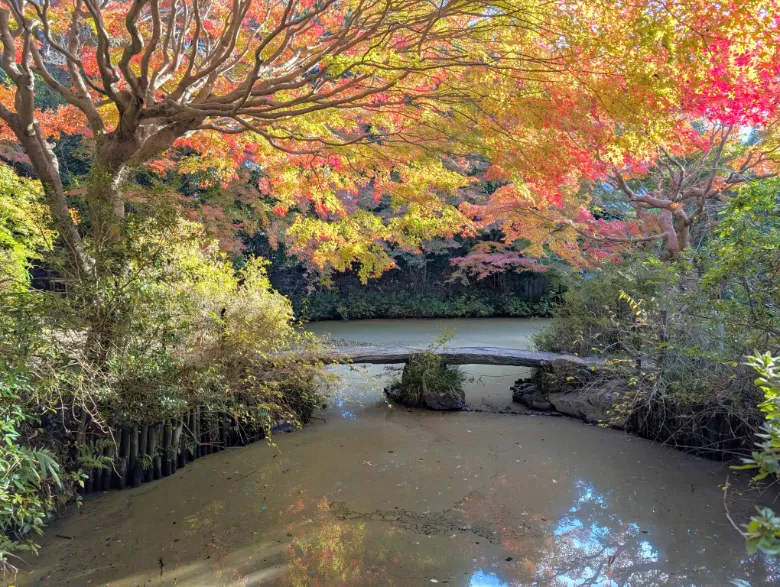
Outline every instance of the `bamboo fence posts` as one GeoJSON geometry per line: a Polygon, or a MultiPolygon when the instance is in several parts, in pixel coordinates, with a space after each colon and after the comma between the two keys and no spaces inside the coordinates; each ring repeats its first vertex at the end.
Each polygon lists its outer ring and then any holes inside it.
{"type": "Polygon", "coordinates": [[[109,442],[91,431],[81,435],[84,453],[78,453],[76,457],[90,456],[103,462],[103,466],[89,469],[84,484],[83,493],[88,493],[137,487],[144,483],[170,476],[193,460],[234,446],[244,446],[266,437],[263,429],[251,430],[241,424],[235,415],[229,412],[210,412],[200,406],[196,406],[180,417],[153,423],[127,424],[113,431],[114,442],[109,442]]]}

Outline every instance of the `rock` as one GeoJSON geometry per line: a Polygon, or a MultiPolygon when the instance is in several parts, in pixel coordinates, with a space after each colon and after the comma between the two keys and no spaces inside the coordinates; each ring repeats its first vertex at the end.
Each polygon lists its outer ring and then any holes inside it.
{"type": "Polygon", "coordinates": [[[441,392],[437,392],[428,390],[423,394],[423,402],[428,408],[436,410],[461,410],[466,406],[464,389],[456,388],[441,392]]]}
{"type": "Polygon", "coordinates": [[[389,400],[400,404],[407,405],[403,400],[402,394],[400,393],[400,389],[395,385],[390,385],[383,390],[385,394],[389,400]]]}
{"type": "Polygon", "coordinates": [[[600,388],[584,388],[566,392],[550,393],[548,397],[549,401],[557,412],[584,420],[591,423],[608,422],[614,426],[621,427],[625,425],[625,419],[615,421],[615,414],[610,410],[621,401],[623,391],[625,390],[624,383],[618,380],[605,382],[600,388]]]}
{"type": "Polygon", "coordinates": [[[529,395],[533,394],[539,391],[539,386],[532,382],[528,382],[520,381],[512,389],[512,398],[514,402],[524,403],[523,396],[529,395]]]}
{"type": "Polygon", "coordinates": [[[519,395],[516,400],[514,394],[512,399],[533,410],[545,412],[551,411],[554,408],[547,398],[541,391],[537,390],[532,393],[519,395]]]}
{"type": "Polygon", "coordinates": [[[423,395],[422,400],[422,406],[408,401],[396,386],[390,386],[384,389],[386,395],[391,401],[412,407],[425,407],[435,410],[459,410],[464,409],[467,405],[465,399],[465,392],[460,388],[449,390],[445,392],[426,391],[423,395]]]}
{"type": "Polygon", "coordinates": [[[519,379],[512,388],[512,400],[521,404],[533,410],[547,412],[553,410],[552,406],[541,389],[539,375],[535,373],[532,377],[519,379]]]}

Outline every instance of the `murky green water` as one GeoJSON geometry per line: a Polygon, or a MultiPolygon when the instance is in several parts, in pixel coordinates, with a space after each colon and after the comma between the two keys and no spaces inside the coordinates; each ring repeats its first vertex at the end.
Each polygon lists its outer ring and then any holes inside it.
{"type": "MultiPolygon", "coordinates": [[[[391,346],[415,345],[419,346],[433,344],[444,334],[455,337],[447,344],[451,346],[492,346],[513,348],[533,348],[532,335],[547,325],[546,319],[500,319],[399,320],[375,320],[340,322],[322,322],[309,324],[308,329],[320,335],[329,337],[336,342],[370,343],[391,346]]],[[[529,374],[529,369],[520,367],[484,365],[467,365],[462,368],[470,378],[465,387],[469,406],[474,409],[496,411],[507,408],[524,411],[520,405],[511,403],[510,387],[519,378],[529,374]]],[[[352,368],[341,368],[340,373],[354,373],[357,368],[371,377],[392,369],[363,365],[352,368]]],[[[375,380],[369,379],[368,383],[360,377],[353,376],[349,382],[364,389],[379,389],[375,380]]],[[[384,377],[379,382],[384,383],[384,377]]]]}
{"type": "MultiPolygon", "coordinates": [[[[724,467],[667,449],[617,431],[601,429],[567,419],[492,413],[439,413],[409,410],[386,404],[380,392],[388,372],[380,366],[337,367],[344,376],[338,393],[319,421],[302,431],[276,436],[277,447],[259,444],[202,458],[168,479],[132,490],[89,497],[82,509],[51,525],[39,557],[20,573],[19,583],[42,585],[419,585],[444,584],[462,586],[547,585],[728,585],[730,579],[744,579],[754,586],[779,584],[780,568],[762,556],[746,557],[742,540],[726,520],[721,486],[729,472],[724,467]]],[[[314,324],[311,329],[341,339],[389,344],[424,343],[436,337],[443,323],[455,329],[454,345],[524,346],[541,321],[509,320],[384,321],[314,324]]],[[[490,411],[510,404],[509,386],[522,369],[466,366],[477,379],[467,388],[467,401],[490,411]]],[[[740,520],[758,498],[757,491],[728,494],[732,515],[740,520]]]]}

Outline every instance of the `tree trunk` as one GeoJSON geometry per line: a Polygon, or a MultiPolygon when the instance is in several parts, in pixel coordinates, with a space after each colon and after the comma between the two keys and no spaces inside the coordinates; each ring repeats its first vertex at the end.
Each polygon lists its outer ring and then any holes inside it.
{"type": "Polygon", "coordinates": [[[70,270],[76,278],[85,277],[93,274],[94,262],[87,253],[81,236],[78,231],[76,225],[68,207],[65,191],[59,173],[59,164],[50,144],[43,137],[40,129],[36,123],[30,134],[16,133],[30,160],[33,168],[43,187],[46,203],[51,213],[53,220],[67,251],[71,266],[70,270]]]}
{"type": "Polygon", "coordinates": [[[145,474],[144,467],[146,460],[143,456],[147,454],[148,429],[148,425],[144,424],[140,430],[138,446],[138,457],[136,460],[136,465],[133,480],[133,487],[137,487],[143,482],[145,474]]]}
{"type": "Polygon", "coordinates": [[[671,211],[667,209],[660,209],[659,214],[658,221],[661,228],[666,235],[665,240],[666,253],[665,257],[668,259],[676,258],[680,252],[680,245],[678,235],[675,228],[674,217],[671,211]]]}
{"type": "Polygon", "coordinates": [[[137,148],[137,141],[129,140],[120,143],[113,134],[101,137],[98,141],[95,161],[87,191],[87,201],[91,226],[91,236],[98,274],[110,275],[121,271],[125,265],[122,252],[122,235],[125,213],[123,186],[129,172],[126,161],[137,148]]]}
{"type": "Polygon", "coordinates": [[[166,420],[163,426],[163,434],[162,449],[163,451],[161,465],[161,477],[168,477],[171,473],[171,425],[169,420],[166,420]]]}
{"type": "Polygon", "coordinates": [[[117,472],[116,485],[118,489],[124,489],[127,483],[128,472],[129,470],[130,448],[131,429],[126,425],[122,427],[119,450],[119,457],[117,467],[117,472]]]}
{"type": "Polygon", "coordinates": [[[181,461],[183,464],[180,452],[181,441],[183,428],[183,424],[182,420],[178,420],[172,435],[172,454],[171,465],[172,473],[175,473],[181,461]]]}

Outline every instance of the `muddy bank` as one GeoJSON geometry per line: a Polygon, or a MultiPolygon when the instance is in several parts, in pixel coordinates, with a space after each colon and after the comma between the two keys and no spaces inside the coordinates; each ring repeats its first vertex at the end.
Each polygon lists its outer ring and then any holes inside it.
{"type": "Polygon", "coordinates": [[[739,463],[741,458],[749,457],[755,446],[755,432],[762,424],[761,420],[752,421],[727,410],[713,410],[711,406],[679,406],[670,401],[638,402],[632,406],[633,396],[626,378],[614,378],[599,368],[578,368],[559,361],[554,361],[517,380],[511,388],[513,402],[535,412],[570,417],[589,423],[624,430],[653,441],[714,460],[739,463]]]}

